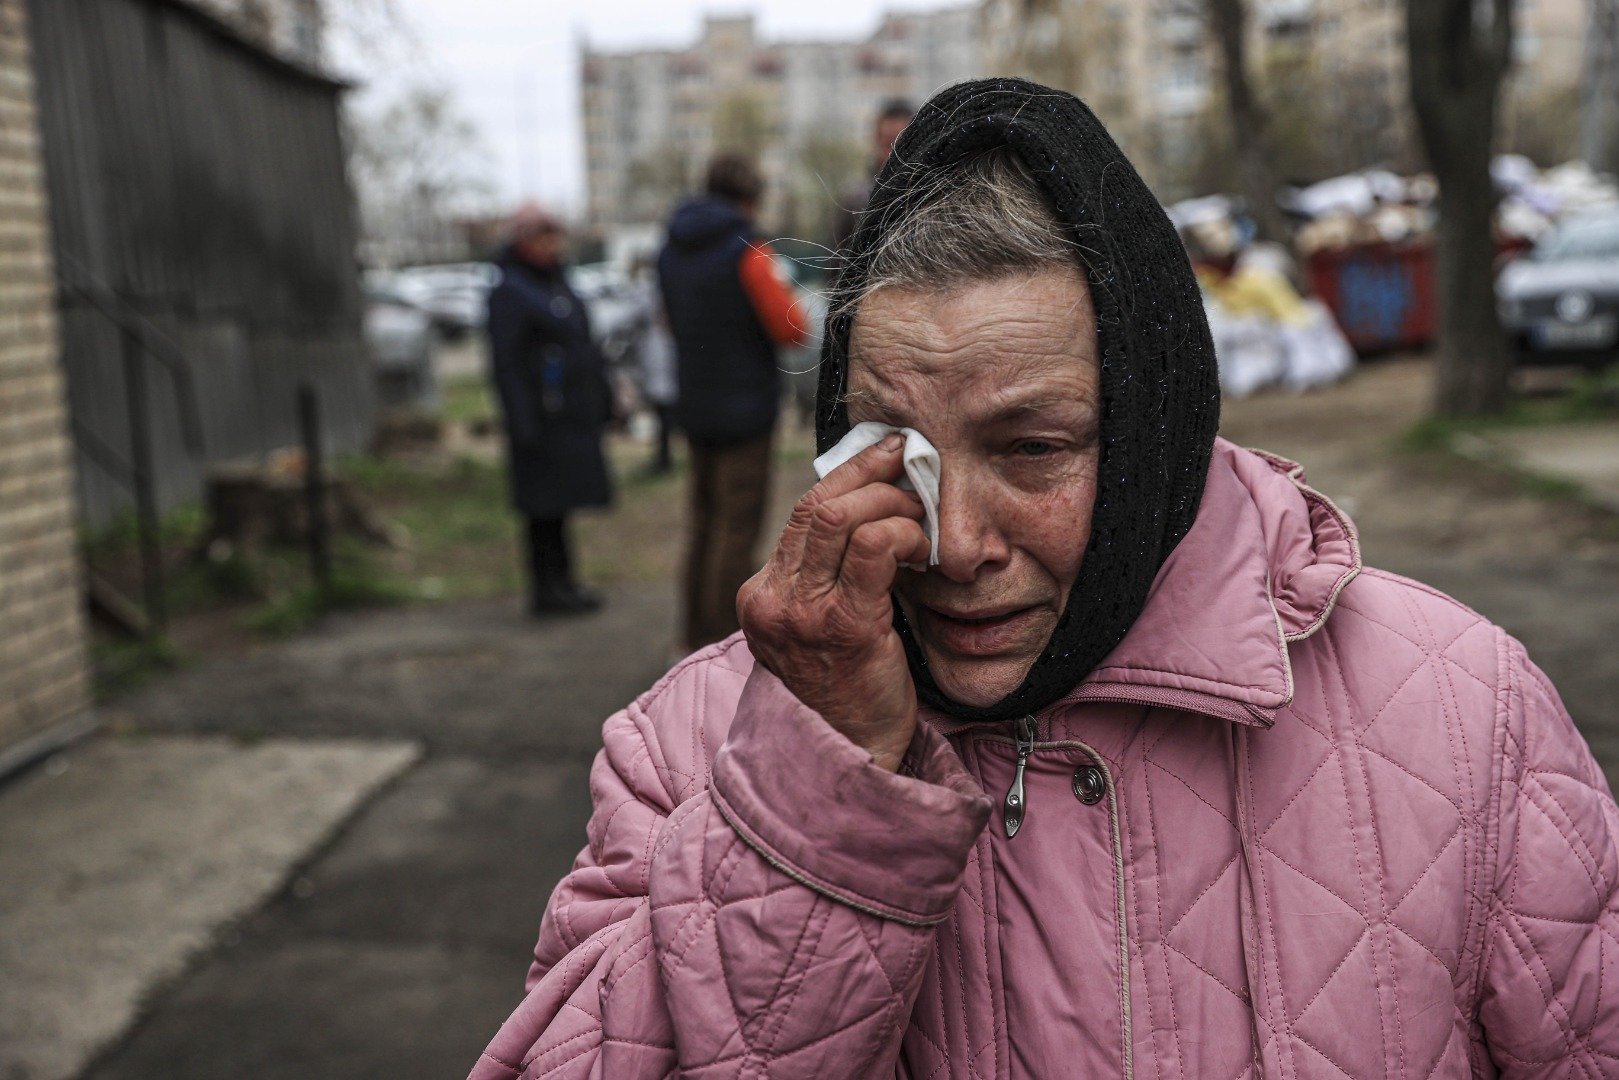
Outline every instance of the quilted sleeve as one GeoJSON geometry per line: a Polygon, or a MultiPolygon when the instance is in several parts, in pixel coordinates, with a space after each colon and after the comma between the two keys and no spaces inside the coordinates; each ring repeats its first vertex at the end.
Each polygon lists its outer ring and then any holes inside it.
{"type": "Polygon", "coordinates": [[[556,1077],[631,1080],[670,1077],[891,1077],[937,922],[949,911],[970,849],[990,809],[944,740],[921,728],[906,761],[909,777],[883,772],[758,668],[744,689],[729,736],[715,758],[712,781],[682,803],[671,796],[670,767],[656,739],[662,725],[633,709],[610,720],[592,776],[593,812],[586,849],[548,903],[526,997],[473,1068],[472,1080],[556,1077]]]}
{"type": "Polygon", "coordinates": [[[1503,752],[1504,762],[1498,814],[1494,888],[1480,1017],[1488,1050],[1504,1077],[1619,1077],[1619,813],[1602,772],[1548,680],[1514,642],[1509,642],[1507,706],[1503,752]]]}

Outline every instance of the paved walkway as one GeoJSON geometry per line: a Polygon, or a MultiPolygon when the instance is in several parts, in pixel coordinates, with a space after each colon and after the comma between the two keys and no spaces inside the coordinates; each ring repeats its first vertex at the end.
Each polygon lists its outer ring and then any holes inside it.
{"type": "Polygon", "coordinates": [[[216,736],[188,737],[103,737],[54,758],[1,793],[0,797],[0,1040],[0,1076],[46,1080],[76,1076],[96,1050],[129,1026],[149,988],[175,976],[212,941],[217,928],[255,911],[285,883],[286,875],[385,783],[413,763],[417,749],[409,742],[275,739],[248,743],[216,736]]]}
{"type": "Polygon", "coordinates": [[[1490,434],[1486,442],[1511,466],[1526,473],[1577,485],[1586,500],[1619,515],[1619,423],[1584,423],[1541,428],[1504,429],[1490,434]]]}
{"type": "Polygon", "coordinates": [[[534,624],[507,601],[420,607],[339,617],[305,639],[266,648],[221,670],[207,664],[181,673],[126,703],[124,721],[151,730],[413,741],[425,749],[421,763],[383,794],[277,897],[242,924],[184,979],[162,991],[134,1033],[85,1074],[95,1078],[348,1077],[441,1078],[462,1076],[518,999],[545,900],[582,845],[589,804],[587,773],[604,718],[654,682],[669,654],[674,615],[667,589],[616,590],[603,613],[577,621],[534,624]]]}

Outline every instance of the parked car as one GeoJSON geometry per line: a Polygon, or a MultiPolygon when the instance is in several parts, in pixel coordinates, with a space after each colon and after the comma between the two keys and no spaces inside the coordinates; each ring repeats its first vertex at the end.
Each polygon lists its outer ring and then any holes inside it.
{"type": "Polygon", "coordinates": [[[575,264],[567,270],[570,285],[582,299],[590,300],[608,296],[621,295],[628,291],[630,284],[628,277],[621,268],[609,262],[575,264]]]}
{"type": "Polygon", "coordinates": [[[488,263],[462,263],[421,266],[402,270],[394,274],[394,287],[400,296],[431,316],[435,327],[448,338],[456,338],[470,331],[483,329],[487,315],[487,297],[499,278],[498,268],[488,263]]]}
{"type": "Polygon", "coordinates": [[[1619,359],[1619,210],[1602,210],[1570,216],[1540,238],[1528,252],[1508,263],[1497,278],[1498,309],[1504,328],[1511,335],[1521,360],[1529,362],[1602,364],[1619,359]]]}
{"type": "Polygon", "coordinates": [[[567,271],[569,283],[589,311],[593,335],[605,348],[635,334],[635,324],[644,321],[643,301],[622,269],[606,262],[571,266],[567,271]]]}
{"type": "Polygon", "coordinates": [[[379,404],[385,408],[427,408],[437,404],[437,387],[433,366],[434,333],[432,317],[405,298],[372,278],[365,285],[366,306],[363,326],[365,337],[372,359],[379,404]]]}

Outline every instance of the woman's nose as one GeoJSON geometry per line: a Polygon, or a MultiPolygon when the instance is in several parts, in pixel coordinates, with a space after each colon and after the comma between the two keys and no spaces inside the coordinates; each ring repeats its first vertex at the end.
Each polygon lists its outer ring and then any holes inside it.
{"type": "Polygon", "coordinates": [[[947,462],[941,469],[941,486],[938,513],[938,561],[935,569],[951,580],[961,583],[971,583],[984,570],[1004,565],[1009,557],[1009,547],[995,514],[996,500],[990,485],[975,477],[970,466],[947,462]]]}

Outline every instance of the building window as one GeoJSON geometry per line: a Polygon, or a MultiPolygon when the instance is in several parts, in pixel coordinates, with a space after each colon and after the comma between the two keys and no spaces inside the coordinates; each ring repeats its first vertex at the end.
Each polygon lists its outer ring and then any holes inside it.
{"type": "Polygon", "coordinates": [[[1206,90],[1207,70],[1202,56],[1196,53],[1185,53],[1173,59],[1163,72],[1160,85],[1165,92],[1178,94],[1199,93],[1206,90]]]}

